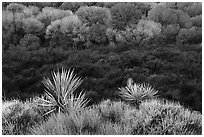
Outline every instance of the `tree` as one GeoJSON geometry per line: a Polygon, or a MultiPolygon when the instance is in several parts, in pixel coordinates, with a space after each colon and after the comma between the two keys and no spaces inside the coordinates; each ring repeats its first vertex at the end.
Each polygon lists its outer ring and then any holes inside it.
{"type": "Polygon", "coordinates": [[[177,24],[169,24],[171,25],[164,26],[162,32],[162,33],[165,37],[165,41],[168,43],[174,43],[176,41],[176,37],[178,34],[180,30],[180,26],[177,24]]]}
{"type": "Polygon", "coordinates": [[[23,19],[23,30],[24,30],[26,34],[38,34],[43,33],[44,28],[44,24],[42,22],[35,18],[31,17],[29,18],[23,19]]]}
{"type": "Polygon", "coordinates": [[[43,8],[41,13],[37,16],[37,19],[41,21],[43,24],[44,22],[44,24],[46,28],[49,24],[50,25],[51,22],[57,20],[57,19],[61,19],[67,16],[73,15],[72,11],[68,10],[63,10],[57,9],[53,7],[46,7],[44,8],[43,8]]]}
{"type": "Polygon", "coordinates": [[[106,29],[110,26],[111,17],[110,10],[107,8],[98,7],[94,6],[89,7],[87,6],[82,6],[84,7],[80,7],[76,12],[76,14],[81,20],[84,25],[81,28],[79,34],[81,41],[85,41],[85,43],[88,47],[89,46],[92,44],[103,44],[107,42],[107,37],[105,34],[106,29]]]}
{"type": "Polygon", "coordinates": [[[62,3],[63,2],[19,2],[22,4],[28,6],[36,6],[40,8],[40,10],[44,8],[45,7],[56,7],[56,8],[60,6],[62,3]]]}
{"type": "Polygon", "coordinates": [[[153,37],[160,34],[161,32],[161,27],[162,27],[160,23],[157,23],[153,21],[149,20],[140,20],[137,25],[137,30],[141,33],[142,33],[147,36],[149,37],[153,37]]]}
{"type": "Polygon", "coordinates": [[[140,20],[142,16],[142,12],[135,6],[131,3],[119,3],[111,7],[111,15],[112,19],[113,27],[117,29],[124,30],[127,25],[132,24],[137,24],[139,20],[140,20]]]}
{"type": "Polygon", "coordinates": [[[2,43],[4,47],[3,46],[3,50],[7,50],[10,45],[11,43],[12,45],[12,35],[14,32],[14,26],[12,22],[13,22],[13,14],[11,12],[3,10],[2,13],[2,35],[3,33],[2,38],[2,43]]]}
{"type": "Polygon", "coordinates": [[[177,2],[162,2],[157,5],[163,6],[167,8],[173,9],[177,9],[178,8],[177,4],[179,3],[177,2]]]}
{"type": "Polygon", "coordinates": [[[187,13],[190,17],[194,17],[198,15],[201,15],[202,13],[202,3],[200,2],[163,2],[159,3],[159,5],[172,9],[182,10],[183,12],[187,13]]]}
{"type": "Polygon", "coordinates": [[[182,43],[194,43],[198,44],[202,42],[202,29],[200,28],[194,27],[189,28],[191,29],[181,29],[179,32],[179,33],[176,38],[177,40],[177,42],[182,43]]]}
{"type": "Polygon", "coordinates": [[[118,3],[119,2],[98,2],[97,1],[96,6],[103,7],[110,8],[118,3]]]}
{"type": "Polygon", "coordinates": [[[7,50],[9,46],[12,45],[17,45],[22,37],[23,37],[24,33],[23,29],[22,28],[23,24],[22,26],[22,19],[24,18],[23,14],[19,13],[15,13],[15,14],[11,12],[6,10],[5,12],[5,9],[2,13],[2,31],[4,35],[2,36],[2,40],[4,47],[3,49],[7,50]]]}
{"type": "Polygon", "coordinates": [[[61,6],[59,8],[63,10],[71,10],[72,12],[76,12],[81,6],[85,6],[87,4],[83,2],[63,2],[61,6]]]}
{"type": "Polygon", "coordinates": [[[81,7],[76,11],[76,15],[82,20],[82,22],[88,26],[91,26],[93,24],[99,24],[109,26],[110,24],[111,17],[110,12],[111,11],[107,8],[98,7],[94,6],[89,7],[87,6],[83,6],[81,7]]]}
{"type": "Polygon", "coordinates": [[[139,21],[137,25],[133,25],[126,27],[126,30],[124,31],[119,31],[121,39],[120,37],[119,40],[125,41],[133,43],[142,44],[140,43],[146,42],[155,37],[159,35],[160,35],[161,31],[161,26],[162,28],[161,24],[155,22],[150,20],[143,20],[143,19],[139,21]]]}
{"type": "Polygon", "coordinates": [[[202,27],[202,15],[199,15],[191,18],[192,24],[192,26],[201,27],[202,27]]]}
{"type": "Polygon", "coordinates": [[[51,39],[50,41],[50,45],[53,46],[58,46],[69,47],[73,46],[74,42],[74,38],[77,37],[75,33],[76,33],[77,29],[78,30],[82,23],[80,19],[75,15],[71,15],[73,16],[64,17],[64,18],[53,21],[46,29],[46,38],[51,39]]]}
{"type": "Polygon", "coordinates": [[[36,17],[40,12],[40,8],[36,6],[32,6],[28,5],[30,6],[24,8],[22,12],[22,14],[23,12],[25,16],[28,17],[36,17]]]}
{"type": "Polygon", "coordinates": [[[39,37],[36,36],[31,34],[28,34],[24,36],[20,41],[20,45],[23,49],[24,48],[29,51],[30,50],[36,50],[40,48],[40,41],[39,37]]]}
{"type": "Polygon", "coordinates": [[[93,24],[86,33],[88,37],[85,39],[89,39],[94,45],[94,43],[97,44],[104,43],[102,44],[106,45],[107,39],[106,34],[105,36],[105,32],[107,28],[106,26],[98,24],[93,24]]]}
{"type": "Polygon", "coordinates": [[[167,25],[174,24],[178,24],[182,27],[187,27],[187,28],[191,26],[191,19],[189,15],[180,10],[169,9],[163,6],[156,6],[155,8],[151,9],[148,13],[148,19],[149,19],[162,24],[162,26],[167,25]]]}
{"type": "Polygon", "coordinates": [[[187,14],[191,16],[189,17],[194,17],[198,15],[201,15],[202,13],[202,3],[200,2],[178,2],[177,4],[177,8],[182,10],[187,13],[189,13],[187,14]]]}
{"type": "Polygon", "coordinates": [[[13,14],[17,12],[22,12],[25,7],[24,5],[16,3],[9,3],[11,4],[7,5],[7,9],[6,7],[7,10],[12,12],[13,14]]]}
{"type": "Polygon", "coordinates": [[[148,13],[148,12],[151,8],[151,3],[147,2],[132,2],[132,3],[136,8],[137,6],[137,10],[138,9],[141,11],[142,15],[146,17],[148,13]]]}

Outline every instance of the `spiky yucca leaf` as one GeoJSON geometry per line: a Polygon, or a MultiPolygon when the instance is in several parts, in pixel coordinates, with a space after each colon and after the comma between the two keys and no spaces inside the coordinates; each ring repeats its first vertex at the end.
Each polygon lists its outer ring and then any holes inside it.
{"type": "Polygon", "coordinates": [[[158,91],[154,90],[155,89],[148,84],[138,84],[134,83],[132,79],[128,79],[127,84],[127,86],[125,87],[119,88],[119,95],[125,100],[129,101],[133,103],[140,102],[145,99],[152,98],[154,98],[156,95],[158,91]]]}
{"type": "Polygon", "coordinates": [[[45,92],[45,97],[43,98],[39,98],[41,101],[42,102],[38,104],[44,107],[49,107],[50,109],[50,111],[45,114],[48,114],[57,110],[59,113],[63,111],[63,112],[67,111],[69,112],[70,110],[68,109],[77,110],[81,108],[81,107],[85,107],[85,106],[88,101],[89,100],[85,100],[85,94],[80,93],[78,97],[74,97],[73,92],[79,87],[82,82],[82,80],[81,78],[74,75],[74,70],[71,71],[70,68],[68,71],[62,68],[62,72],[60,74],[59,69],[57,73],[53,72],[52,75],[53,82],[48,78],[44,78],[43,83],[45,86],[46,87],[45,92]]]}
{"type": "Polygon", "coordinates": [[[77,96],[79,97],[74,97],[73,93],[72,95],[71,95],[68,103],[67,106],[69,109],[69,110],[73,112],[73,111],[76,112],[74,111],[79,111],[85,107],[89,101],[88,99],[85,99],[85,93],[82,93],[82,92],[77,96]]]}

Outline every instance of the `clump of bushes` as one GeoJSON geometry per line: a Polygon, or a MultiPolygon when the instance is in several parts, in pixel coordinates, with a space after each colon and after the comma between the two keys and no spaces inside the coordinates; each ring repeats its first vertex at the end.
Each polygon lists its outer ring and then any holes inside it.
{"type": "Polygon", "coordinates": [[[77,15],[84,25],[81,28],[78,34],[79,38],[78,36],[79,41],[82,41],[88,47],[95,44],[99,45],[103,44],[104,46],[107,42],[107,38],[105,34],[106,29],[111,26],[111,16],[110,9],[101,7],[93,6],[82,6],[76,11],[76,15],[77,15]]]}
{"type": "Polygon", "coordinates": [[[164,100],[154,99],[142,102],[139,109],[137,109],[133,106],[131,106],[122,102],[117,102],[108,100],[104,101],[97,105],[93,107],[88,107],[80,114],[76,118],[66,114],[56,115],[51,116],[49,120],[36,127],[32,129],[32,133],[39,135],[65,135],[69,134],[86,135],[145,135],[153,134],[151,135],[182,135],[201,134],[202,132],[201,114],[199,112],[191,111],[183,107],[179,103],[164,100]],[[113,120],[115,117],[115,121],[113,120]]]}
{"type": "MultiPolygon", "coordinates": [[[[173,3],[139,3],[135,2],[131,3],[99,3],[95,2],[81,3],[74,2],[70,3],[47,2],[39,3],[35,2],[21,3],[23,2],[13,3],[7,2],[2,4],[2,33],[3,31],[2,42],[3,51],[2,60],[2,70],[3,93],[6,98],[16,98],[24,100],[35,95],[42,94],[44,90],[41,83],[42,77],[49,76],[47,72],[61,66],[65,67],[76,68],[76,71],[85,78],[83,83],[78,90],[84,89],[88,91],[87,97],[91,97],[91,103],[95,104],[105,99],[118,99],[117,88],[124,84],[127,78],[132,77],[137,83],[148,82],[159,90],[160,97],[163,97],[181,102],[195,110],[202,111],[202,74],[202,27],[202,3],[197,2],[173,3]]],[[[99,117],[107,121],[112,121],[101,124],[103,128],[99,133],[96,126],[88,126],[85,128],[78,125],[77,128],[81,133],[88,132],[92,134],[112,134],[121,134],[140,133],[135,131],[129,131],[130,128],[116,124],[121,121],[121,113],[111,110],[99,117]],[[128,129],[123,132],[124,128],[128,129]]],[[[48,106],[46,112],[63,108],[58,104],[63,100],[54,99],[52,96],[50,101],[54,104],[43,104],[48,106]]],[[[74,100],[79,97],[83,98],[86,94],[79,94],[75,92],[77,95],[70,99],[74,100]]],[[[76,118],[80,114],[73,114],[72,118],[76,118]]],[[[141,102],[135,106],[139,110],[141,102]]],[[[110,103],[111,107],[115,108],[114,104],[110,103]]],[[[49,96],[45,96],[45,98],[46,102],[49,96]]],[[[116,110],[120,110],[119,106],[116,110]]]]}
{"type": "Polygon", "coordinates": [[[124,30],[127,25],[133,24],[137,24],[140,19],[141,19],[142,15],[142,11],[136,6],[132,3],[118,3],[111,7],[111,12],[112,22],[113,26],[115,29],[124,30]]]}
{"type": "Polygon", "coordinates": [[[2,114],[2,134],[7,135],[15,135],[30,134],[29,131],[31,127],[39,123],[44,120],[43,113],[45,113],[45,111],[44,109],[40,109],[36,104],[33,103],[36,101],[30,101],[22,102],[18,100],[11,100],[13,101],[9,101],[3,102],[2,107],[3,105],[2,114]]]}
{"type": "Polygon", "coordinates": [[[77,77],[71,70],[66,71],[62,68],[62,72],[53,72],[52,79],[44,78],[43,84],[45,85],[45,96],[40,98],[38,97],[34,100],[23,103],[19,101],[8,102],[4,102],[3,106],[3,134],[25,134],[48,135],[96,135],[94,134],[107,135],[113,134],[124,135],[130,134],[137,135],[147,135],[151,134],[158,135],[167,135],[171,134],[175,135],[182,134],[201,134],[202,129],[201,118],[201,114],[195,111],[191,111],[183,107],[178,103],[165,100],[153,99],[157,93],[152,87],[146,84],[135,84],[132,79],[128,79],[127,86],[118,89],[120,90],[119,94],[126,102],[106,100],[98,104],[87,107],[86,106],[88,102],[84,95],[81,91],[77,97],[73,94],[82,82],[81,78],[77,77]]]}

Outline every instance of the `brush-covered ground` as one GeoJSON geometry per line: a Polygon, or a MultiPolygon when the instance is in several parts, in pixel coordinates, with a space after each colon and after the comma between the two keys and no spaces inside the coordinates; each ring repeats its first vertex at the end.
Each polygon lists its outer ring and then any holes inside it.
{"type": "Polygon", "coordinates": [[[201,113],[196,111],[192,111],[180,105],[179,103],[160,99],[150,99],[143,101],[137,109],[135,106],[122,101],[116,101],[106,100],[96,105],[88,106],[84,108],[80,112],[60,113],[51,113],[45,116],[46,109],[37,105],[38,99],[33,99],[28,101],[24,102],[16,100],[8,101],[4,101],[2,105],[2,134],[6,135],[11,134],[18,134],[51,135],[69,135],[71,134],[78,135],[144,135],[150,134],[157,135],[183,135],[202,134],[202,117],[201,113]]]}

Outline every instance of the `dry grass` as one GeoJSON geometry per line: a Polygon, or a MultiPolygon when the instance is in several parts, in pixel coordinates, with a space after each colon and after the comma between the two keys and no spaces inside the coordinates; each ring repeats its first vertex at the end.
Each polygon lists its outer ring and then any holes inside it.
{"type": "Polygon", "coordinates": [[[41,134],[45,135],[48,134],[56,135],[57,134],[63,135],[67,134],[78,135],[150,135],[182,135],[201,134],[202,128],[201,120],[202,116],[199,112],[191,111],[183,107],[178,103],[168,101],[153,99],[142,102],[139,109],[137,109],[133,106],[131,106],[122,102],[115,102],[108,100],[102,102],[98,105],[91,106],[86,108],[80,113],[74,115],[63,114],[55,116],[50,117],[48,121],[39,126],[32,129],[33,133],[40,135],[41,134]]]}

